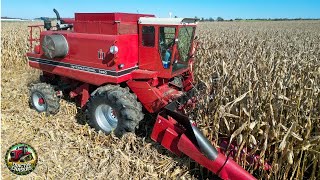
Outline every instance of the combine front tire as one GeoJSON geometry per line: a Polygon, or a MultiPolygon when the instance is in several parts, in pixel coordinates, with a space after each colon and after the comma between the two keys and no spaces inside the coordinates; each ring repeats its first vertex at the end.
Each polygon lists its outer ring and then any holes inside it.
{"type": "Polygon", "coordinates": [[[111,85],[107,85],[99,88],[93,94],[90,98],[87,104],[87,108],[86,112],[89,125],[94,128],[98,131],[100,130],[106,134],[109,134],[113,131],[116,136],[120,137],[127,132],[134,132],[140,121],[143,119],[144,115],[142,112],[142,107],[140,103],[133,94],[131,94],[127,88],[122,88],[118,86],[111,85]]]}
{"type": "Polygon", "coordinates": [[[30,103],[33,108],[39,112],[45,112],[48,114],[56,114],[59,110],[60,105],[59,102],[59,97],[57,97],[56,92],[52,86],[48,84],[44,83],[40,83],[33,85],[30,90],[30,103]]]}

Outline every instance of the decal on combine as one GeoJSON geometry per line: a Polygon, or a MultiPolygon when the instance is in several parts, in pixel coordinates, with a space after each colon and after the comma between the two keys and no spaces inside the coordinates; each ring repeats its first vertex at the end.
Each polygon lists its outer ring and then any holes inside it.
{"type": "Polygon", "coordinates": [[[36,62],[42,64],[53,66],[69,68],[87,72],[99,74],[103,75],[114,76],[116,77],[125,75],[136,69],[138,68],[136,66],[128,69],[122,70],[117,72],[117,71],[108,70],[96,68],[85,66],[73,64],[62,62],[55,61],[46,59],[42,59],[38,58],[28,57],[29,59],[29,61],[36,62]]]}
{"type": "Polygon", "coordinates": [[[99,49],[98,54],[98,59],[105,60],[105,53],[101,50],[103,49],[99,49]]]}

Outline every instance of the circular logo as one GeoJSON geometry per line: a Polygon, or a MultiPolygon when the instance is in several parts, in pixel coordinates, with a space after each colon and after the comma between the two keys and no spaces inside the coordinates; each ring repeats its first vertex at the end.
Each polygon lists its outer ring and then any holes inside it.
{"type": "Polygon", "coordinates": [[[37,154],[35,150],[29,145],[24,143],[18,143],[13,145],[8,149],[8,150],[5,156],[5,161],[8,168],[12,173],[19,175],[26,175],[32,172],[35,168],[37,164],[38,160],[37,154]]]}

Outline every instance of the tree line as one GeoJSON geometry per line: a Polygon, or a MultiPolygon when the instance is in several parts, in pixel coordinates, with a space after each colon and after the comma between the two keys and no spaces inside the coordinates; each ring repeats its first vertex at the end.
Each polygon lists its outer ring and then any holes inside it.
{"type": "Polygon", "coordinates": [[[256,18],[246,19],[238,18],[225,20],[225,19],[221,17],[217,17],[216,19],[212,18],[213,17],[205,18],[204,17],[198,18],[196,15],[195,18],[200,19],[200,21],[206,22],[221,21],[289,21],[306,20],[320,20],[320,18],[256,18]]]}

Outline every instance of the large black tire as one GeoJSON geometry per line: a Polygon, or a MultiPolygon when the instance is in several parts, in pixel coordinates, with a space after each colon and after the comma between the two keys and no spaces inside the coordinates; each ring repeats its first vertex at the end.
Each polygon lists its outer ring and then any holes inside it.
{"type": "Polygon", "coordinates": [[[141,103],[137,101],[137,97],[134,94],[130,93],[128,88],[122,88],[119,86],[110,85],[106,85],[97,89],[96,91],[92,93],[90,98],[87,104],[86,114],[87,120],[89,125],[94,128],[98,131],[100,130],[106,134],[110,134],[113,131],[116,136],[120,137],[128,132],[135,132],[135,130],[138,126],[140,121],[144,118],[144,114],[142,112],[142,107],[141,103]],[[113,127],[106,128],[106,127],[101,125],[101,119],[97,113],[102,106],[109,106],[113,109],[112,114],[114,114],[117,120],[113,127]]]}
{"type": "Polygon", "coordinates": [[[48,114],[56,114],[59,110],[60,106],[60,102],[59,104],[60,99],[57,95],[56,92],[52,86],[48,84],[44,83],[39,83],[33,85],[30,90],[30,105],[36,110],[41,113],[42,112],[44,112],[48,114]],[[40,103],[39,98],[43,98],[43,103],[40,103]]]}

